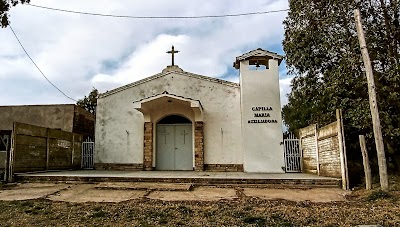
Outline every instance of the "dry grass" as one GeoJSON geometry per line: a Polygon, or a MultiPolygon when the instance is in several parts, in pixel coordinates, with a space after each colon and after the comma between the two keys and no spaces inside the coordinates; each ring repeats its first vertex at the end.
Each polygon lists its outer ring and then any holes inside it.
{"type": "Polygon", "coordinates": [[[0,225],[5,226],[128,226],[217,226],[353,226],[361,224],[379,224],[385,226],[400,226],[400,205],[397,193],[392,193],[388,196],[382,196],[377,192],[373,192],[373,199],[369,199],[372,193],[360,190],[352,194],[347,202],[318,203],[304,202],[294,202],[282,200],[270,201],[246,197],[233,201],[224,200],[217,202],[163,202],[144,198],[121,203],[80,203],[52,202],[44,199],[36,200],[5,202],[0,202],[0,225]]]}
{"type": "Polygon", "coordinates": [[[45,199],[7,202],[0,200],[0,226],[346,226],[367,225],[400,226],[400,177],[390,176],[391,193],[386,193],[378,190],[378,184],[374,184],[374,190],[368,191],[360,189],[352,192],[347,198],[347,202],[314,203],[307,201],[297,202],[282,200],[264,200],[256,198],[243,197],[235,200],[223,200],[216,202],[182,201],[172,202],[166,202],[144,198],[118,203],[81,203],[53,202],[45,199]]]}

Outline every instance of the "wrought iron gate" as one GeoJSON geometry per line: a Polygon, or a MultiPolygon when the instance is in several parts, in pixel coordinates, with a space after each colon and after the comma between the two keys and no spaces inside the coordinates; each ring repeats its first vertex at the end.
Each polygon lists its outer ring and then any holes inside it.
{"type": "Polygon", "coordinates": [[[83,169],[93,169],[94,167],[94,142],[93,142],[89,139],[86,140],[86,141],[82,143],[82,163],[81,165],[83,169]]]}
{"type": "Polygon", "coordinates": [[[301,172],[301,153],[299,141],[293,134],[289,134],[287,138],[285,139],[284,140],[284,144],[285,172],[301,172]]]}

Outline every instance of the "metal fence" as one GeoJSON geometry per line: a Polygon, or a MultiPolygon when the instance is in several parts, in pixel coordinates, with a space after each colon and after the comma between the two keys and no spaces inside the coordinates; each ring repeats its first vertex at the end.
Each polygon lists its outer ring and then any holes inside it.
{"type": "Polygon", "coordinates": [[[289,134],[285,140],[284,138],[284,148],[285,168],[285,172],[300,172],[302,171],[301,160],[301,152],[300,148],[299,139],[296,138],[294,134],[289,134]]]}
{"type": "Polygon", "coordinates": [[[94,167],[94,142],[93,142],[89,139],[86,140],[86,141],[82,143],[82,168],[85,169],[93,169],[94,167]]]}

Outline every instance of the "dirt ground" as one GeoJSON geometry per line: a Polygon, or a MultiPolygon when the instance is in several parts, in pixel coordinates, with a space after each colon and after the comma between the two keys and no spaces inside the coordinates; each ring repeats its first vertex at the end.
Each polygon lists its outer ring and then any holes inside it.
{"type": "Polygon", "coordinates": [[[188,184],[113,183],[84,184],[67,183],[30,183],[0,187],[0,226],[155,226],[314,226],[348,226],[367,225],[400,226],[400,191],[394,190],[389,194],[378,191],[370,191],[360,190],[352,192],[348,192],[338,189],[268,189],[256,188],[195,186],[188,184]]]}

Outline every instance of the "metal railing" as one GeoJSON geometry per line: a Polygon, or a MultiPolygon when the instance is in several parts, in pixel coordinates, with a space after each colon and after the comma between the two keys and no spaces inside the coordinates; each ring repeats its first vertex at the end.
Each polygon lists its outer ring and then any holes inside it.
{"type": "Polygon", "coordinates": [[[93,142],[89,139],[88,139],[84,142],[82,142],[82,162],[81,167],[84,169],[93,169],[94,167],[94,142],[93,142]]]}
{"type": "Polygon", "coordinates": [[[293,134],[289,134],[287,138],[285,139],[284,140],[284,150],[285,168],[285,172],[301,172],[302,168],[301,158],[302,158],[299,141],[293,134]]]}

